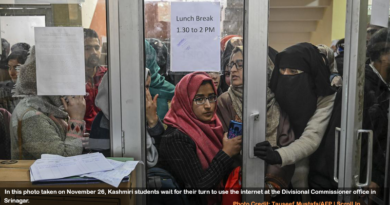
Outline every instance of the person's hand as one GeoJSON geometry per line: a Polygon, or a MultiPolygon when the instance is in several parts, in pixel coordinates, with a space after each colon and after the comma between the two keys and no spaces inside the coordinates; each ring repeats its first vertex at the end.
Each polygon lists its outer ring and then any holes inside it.
{"type": "Polygon", "coordinates": [[[84,135],[81,139],[82,141],[82,145],[84,149],[89,149],[89,140],[90,134],[88,133],[84,133],[84,135]]]}
{"type": "Polygon", "coordinates": [[[157,108],[157,102],[158,94],[155,95],[153,99],[152,97],[149,90],[146,90],[146,117],[148,124],[149,127],[152,128],[156,125],[158,121],[157,108]]]}
{"type": "Polygon", "coordinates": [[[341,76],[338,75],[338,76],[333,77],[331,84],[331,86],[340,87],[343,85],[343,81],[341,76]]]}
{"type": "Polygon", "coordinates": [[[61,98],[65,110],[69,115],[70,119],[79,120],[83,120],[84,118],[85,113],[86,109],[86,103],[84,97],[85,96],[67,96],[63,98],[61,98]]]}
{"type": "Polygon", "coordinates": [[[372,198],[373,198],[374,195],[379,195],[380,190],[380,186],[376,183],[372,181],[367,187],[363,188],[365,191],[369,191],[369,194],[361,194],[360,197],[361,202],[362,202],[367,205],[371,205],[375,204],[372,198]],[[377,194],[372,194],[375,193],[377,194]]]}
{"type": "Polygon", "coordinates": [[[275,152],[268,141],[263,141],[265,142],[258,143],[254,148],[254,155],[267,162],[267,163],[272,165],[277,164],[281,164],[282,162],[282,160],[280,155],[276,150],[275,152]]]}
{"type": "Polygon", "coordinates": [[[243,136],[238,136],[234,138],[230,139],[227,138],[227,134],[229,133],[225,133],[224,135],[223,142],[223,146],[222,150],[231,157],[237,154],[241,151],[242,137],[243,136]]]}

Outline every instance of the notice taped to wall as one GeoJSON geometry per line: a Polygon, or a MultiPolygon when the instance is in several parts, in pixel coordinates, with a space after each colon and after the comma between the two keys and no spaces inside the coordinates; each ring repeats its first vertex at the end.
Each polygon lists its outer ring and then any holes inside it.
{"type": "Polygon", "coordinates": [[[220,72],[220,6],[219,2],[171,2],[171,72],[213,71],[216,72],[220,72]]]}
{"type": "Polygon", "coordinates": [[[389,9],[389,0],[375,0],[373,1],[372,2],[372,7],[370,24],[388,28],[389,9]]]}
{"type": "Polygon", "coordinates": [[[83,28],[79,27],[35,27],[35,41],[37,73],[37,87],[38,95],[86,95],[85,80],[85,70],[84,47],[84,39],[83,28]]]}

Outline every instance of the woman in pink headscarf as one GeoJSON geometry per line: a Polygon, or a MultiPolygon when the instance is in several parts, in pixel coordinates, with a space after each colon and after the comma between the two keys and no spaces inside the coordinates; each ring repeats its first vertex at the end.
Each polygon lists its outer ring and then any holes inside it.
{"type": "MultiPolygon", "coordinates": [[[[240,152],[242,140],[241,136],[231,139],[227,139],[227,133],[223,133],[222,125],[216,114],[216,110],[217,92],[211,78],[204,72],[197,72],[186,75],[177,85],[174,96],[172,100],[171,107],[164,120],[168,127],[161,141],[159,149],[162,166],[174,176],[181,188],[190,189],[201,189],[201,190],[222,188],[222,181],[224,176],[230,173],[233,162],[232,157],[240,152]]],[[[190,202],[194,204],[212,204],[219,203],[221,198],[219,195],[206,195],[198,194],[196,195],[188,195],[190,202]]]]}

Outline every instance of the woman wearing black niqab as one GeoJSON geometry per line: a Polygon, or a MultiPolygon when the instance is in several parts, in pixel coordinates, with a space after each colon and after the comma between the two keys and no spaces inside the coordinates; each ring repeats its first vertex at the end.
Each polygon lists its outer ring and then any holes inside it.
{"type": "Polygon", "coordinates": [[[275,67],[280,69],[274,69],[270,84],[270,88],[275,94],[276,99],[282,110],[288,114],[296,137],[299,138],[302,134],[308,122],[313,115],[317,107],[317,98],[321,96],[327,96],[335,93],[335,89],[331,86],[330,79],[330,71],[319,52],[317,47],[308,43],[300,43],[286,49],[277,55],[275,67]],[[286,71],[286,69],[294,69],[298,71],[296,73],[284,74],[280,73],[286,71]]]}
{"type": "MultiPolygon", "coordinates": [[[[295,135],[295,141],[288,146],[277,149],[271,147],[268,143],[264,142],[258,143],[254,149],[255,155],[264,160],[269,164],[280,164],[283,166],[295,164],[296,168],[292,182],[293,188],[308,188],[308,174],[309,156],[317,149],[320,144],[330,119],[335,97],[335,89],[331,86],[330,79],[331,72],[324,57],[320,53],[317,47],[309,43],[301,43],[292,46],[277,54],[275,62],[275,68],[273,71],[269,86],[274,93],[275,97],[281,108],[288,116],[295,135]]],[[[303,201],[310,200],[304,196],[303,201]]]]}

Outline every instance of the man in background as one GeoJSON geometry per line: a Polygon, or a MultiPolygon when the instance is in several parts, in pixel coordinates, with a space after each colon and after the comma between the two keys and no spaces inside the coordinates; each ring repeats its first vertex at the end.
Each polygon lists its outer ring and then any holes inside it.
{"type": "Polygon", "coordinates": [[[11,78],[8,72],[8,68],[7,57],[9,55],[10,51],[10,46],[9,42],[5,39],[1,38],[1,47],[0,64],[0,82],[7,81],[11,80],[11,78]]]}
{"type": "Polygon", "coordinates": [[[94,30],[90,29],[84,29],[84,46],[85,66],[86,88],[86,95],[85,99],[86,101],[86,111],[84,119],[86,123],[86,132],[90,133],[92,123],[95,117],[100,110],[98,107],[96,107],[94,102],[98,92],[98,87],[100,83],[103,76],[108,69],[104,66],[99,65],[100,60],[101,56],[101,46],[98,34],[94,30]]]}

